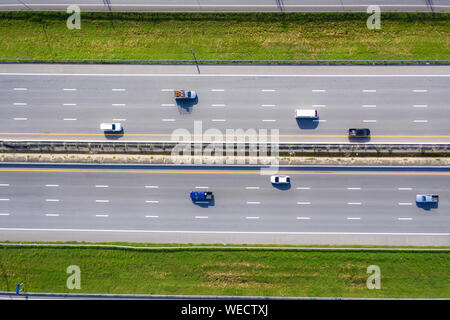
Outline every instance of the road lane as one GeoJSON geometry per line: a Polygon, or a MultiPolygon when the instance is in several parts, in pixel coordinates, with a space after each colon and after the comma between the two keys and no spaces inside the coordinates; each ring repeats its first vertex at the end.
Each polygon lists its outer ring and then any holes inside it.
{"type": "MultiPolygon", "coordinates": [[[[370,127],[372,134],[371,143],[450,143],[450,138],[448,101],[450,101],[450,71],[448,67],[403,67],[404,73],[398,73],[398,68],[361,67],[355,75],[351,69],[330,67],[315,69],[300,66],[289,68],[290,74],[284,73],[285,69],[262,67],[266,72],[250,74],[226,73],[233,68],[215,67],[220,72],[196,74],[187,72],[176,73],[120,73],[128,67],[119,66],[104,68],[108,73],[97,73],[101,66],[91,68],[79,67],[78,72],[7,72],[14,70],[25,70],[19,64],[17,69],[6,66],[1,66],[0,73],[0,107],[2,111],[0,138],[22,140],[106,140],[110,138],[127,141],[170,141],[174,130],[184,128],[194,135],[194,121],[201,121],[203,132],[212,128],[218,129],[224,134],[227,129],[255,129],[279,129],[281,142],[307,143],[326,142],[347,143],[346,131],[350,127],[370,127]],[[191,103],[176,103],[172,96],[173,88],[196,89],[199,98],[191,103]],[[100,122],[123,122],[124,133],[117,136],[105,136],[99,129],[100,122]],[[319,110],[319,121],[295,121],[294,111],[298,108],[314,108],[319,110]],[[120,87],[123,91],[112,91],[120,87]],[[305,73],[312,69],[315,73],[305,73]]],[[[153,72],[152,67],[142,67],[143,71],[153,72]]],[[[186,70],[181,66],[172,70],[186,70]]]]}
{"type": "Polygon", "coordinates": [[[9,166],[0,168],[1,197],[10,201],[0,201],[0,212],[8,215],[0,216],[1,225],[0,236],[12,228],[46,229],[132,230],[165,232],[223,232],[262,233],[266,232],[293,233],[299,232],[326,233],[444,234],[450,231],[450,172],[408,171],[348,171],[336,168],[320,169],[309,171],[301,169],[285,171],[291,176],[292,186],[286,190],[275,188],[270,184],[269,177],[260,175],[259,171],[228,168],[196,169],[186,169],[175,167],[164,169],[117,169],[113,166],[109,169],[97,169],[91,166],[68,169],[63,164],[59,168],[47,169],[32,166],[28,168],[9,166]],[[439,207],[426,210],[415,206],[416,193],[438,193],[440,197],[439,207]],[[193,204],[189,198],[189,191],[207,187],[216,194],[213,204],[193,204]],[[96,185],[107,185],[107,188],[97,188],[96,185]],[[413,203],[407,206],[398,205],[407,202],[413,203]],[[247,189],[248,185],[259,189],[247,189]],[[355,206],[348,203],[360,203],[355,206]]]}
{"type": "Polygon", "coordinates": [[[72,4],[78,4],[82,11],[152,11],[205,12],[366,12],[368,6],[373,5],[379,5],[383,12],[449,12],[450,4],[448,0],[436,0],[432,1],[418,0],[379,0],[375,2],[371,0],[287,0],[280,1],[274,0],[199,0],[195,1],[173,0],[135,0],[131,1],[127,0],[114,0],[108,1],[96,0],[23,0],[19,2],[12,0],[4,0],[0,6],[0,10],[41,10],[66,11],[67,7],[72,4]]]}

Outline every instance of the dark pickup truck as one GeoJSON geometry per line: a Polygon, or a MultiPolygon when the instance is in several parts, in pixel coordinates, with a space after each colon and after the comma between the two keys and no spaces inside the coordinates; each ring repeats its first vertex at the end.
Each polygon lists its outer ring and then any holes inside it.
{"type": "Polygon", "coordinates": [[[367,128],[351,128],[349,129],[348,130],[348,136],[351,138],[360,138],[369,137],[370,135],[370,130],[367,128]]]}

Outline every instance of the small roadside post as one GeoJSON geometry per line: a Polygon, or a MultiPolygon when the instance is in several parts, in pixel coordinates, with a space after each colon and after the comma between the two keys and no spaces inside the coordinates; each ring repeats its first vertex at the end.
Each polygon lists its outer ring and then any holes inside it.
{"type": "Polygon", "coordinates": [[[18,284],[17,283],[16,290],[16,295],[20,295],[21,287],[22,284],[23,286],[23,282],[18,284]]]}

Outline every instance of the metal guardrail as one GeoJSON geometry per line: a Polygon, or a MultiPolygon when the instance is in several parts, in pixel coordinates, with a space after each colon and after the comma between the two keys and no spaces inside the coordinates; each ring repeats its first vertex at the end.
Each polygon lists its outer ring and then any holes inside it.
{"type": "Polygon", "coordinates": [[[96,64],[100,63],[119,64],[194,64],[192,65],[201,64],[365,64],[369,65],[378,64],[450,64],[450,60],[413,60],[409,59],[385,60],[356,60],[346,59],[332,60],[322,59],[318,60],[296,59],[275,60],[229,59],[73,59],[19,58],[0,58],[0,63],[51,63],[96,64]]]}

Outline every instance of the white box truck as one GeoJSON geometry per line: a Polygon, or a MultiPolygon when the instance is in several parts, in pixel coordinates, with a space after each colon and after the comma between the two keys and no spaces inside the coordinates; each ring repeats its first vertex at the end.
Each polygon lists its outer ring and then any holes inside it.
{"type": "Polygon", "coordinates": [[[313,109],[297,109],[295,113],[295,117],[298,119],[316,119],[319,117],[318,112],[317,110],[313,109]]]}

